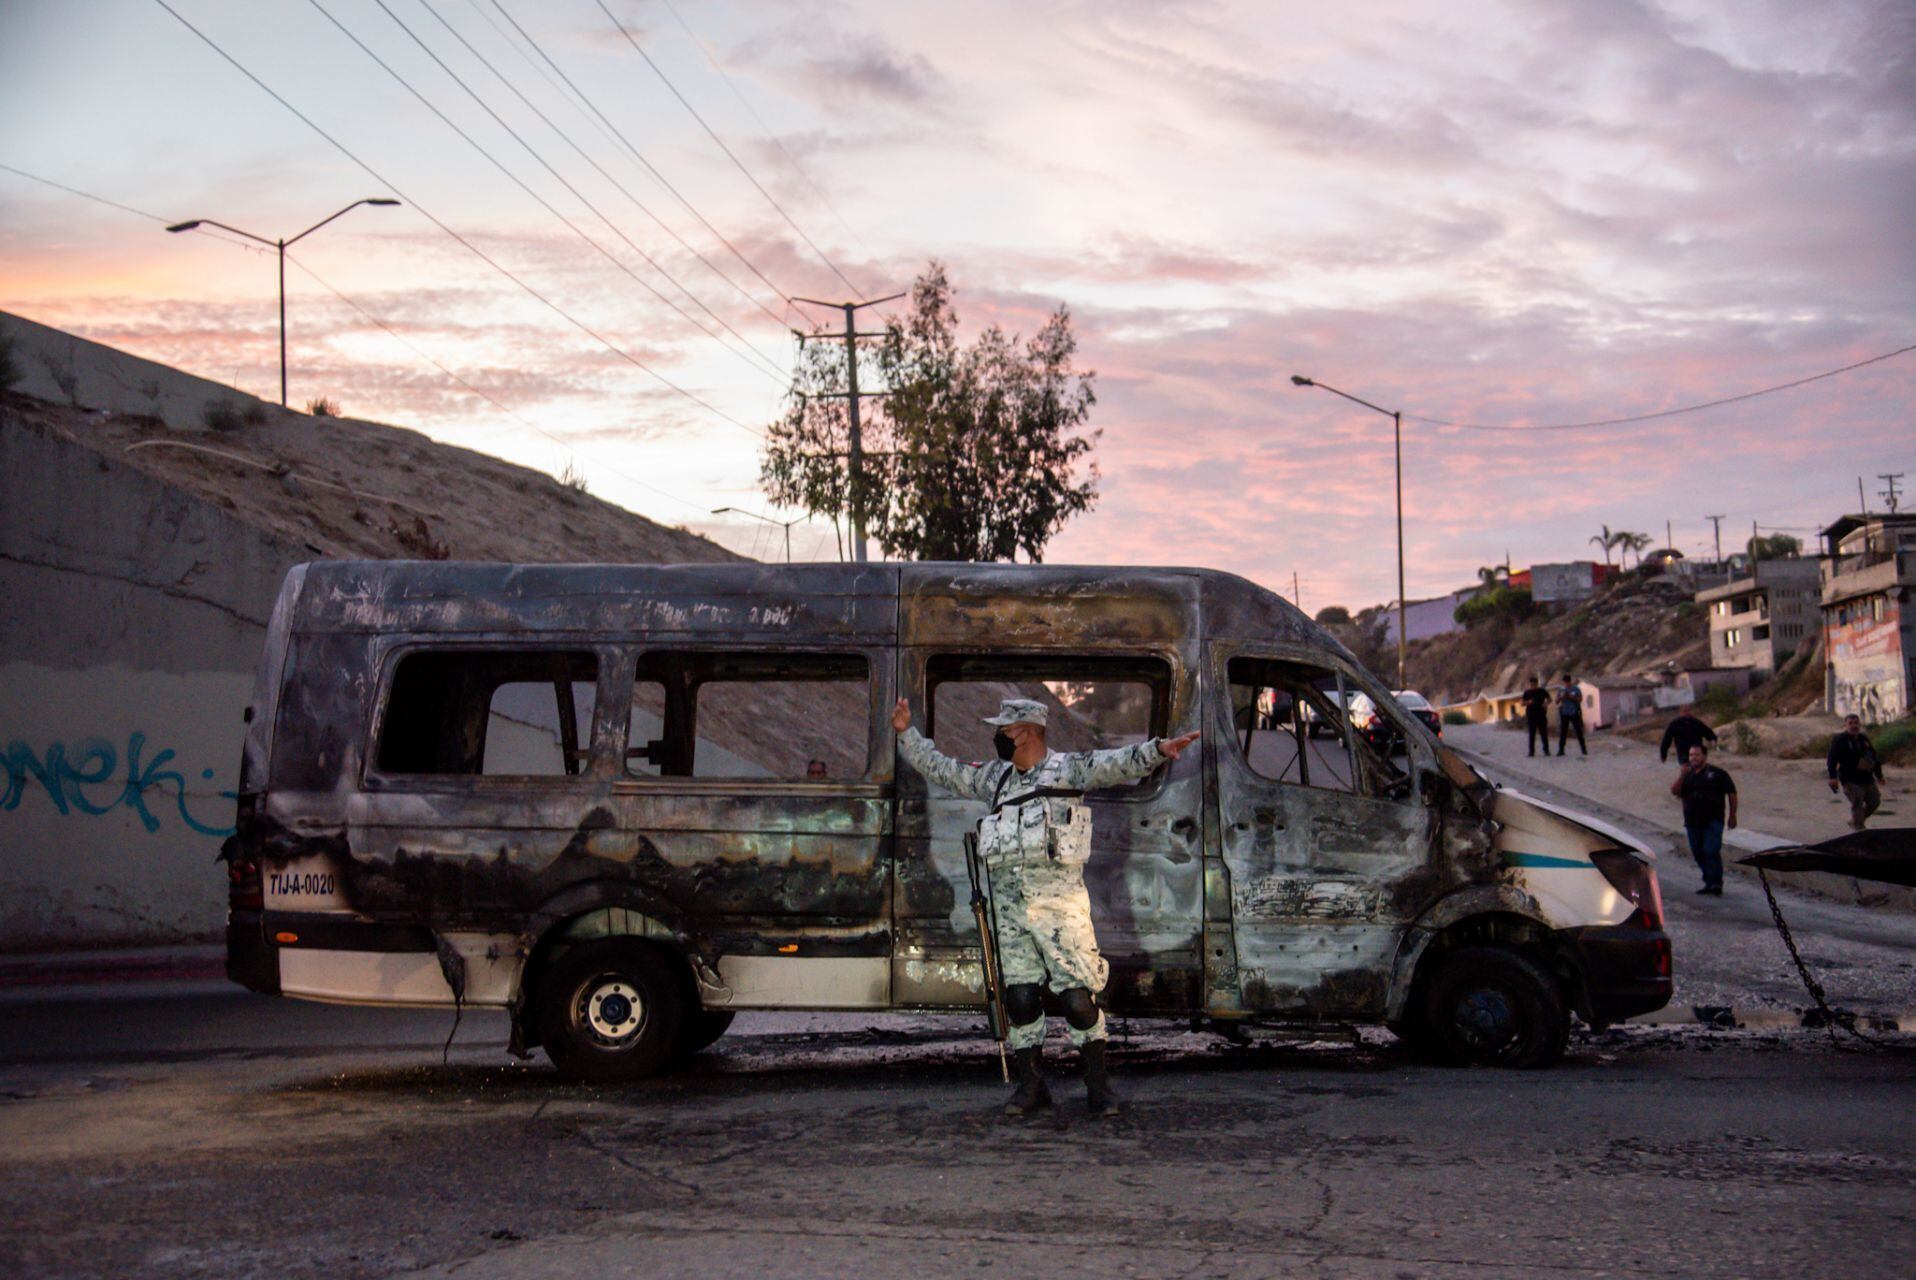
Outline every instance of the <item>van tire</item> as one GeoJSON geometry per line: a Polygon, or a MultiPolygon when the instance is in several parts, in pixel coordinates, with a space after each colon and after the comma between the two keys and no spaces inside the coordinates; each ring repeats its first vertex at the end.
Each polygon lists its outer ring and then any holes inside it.
{"type": "Polygon", "coordinates": [[[1517,1068],[1540,1068],[1556,1062],[1564,1053],[1569,1029],[1569,1009],[1560,985],[1546,970],[1517,952],[1494,947],[1469,947],[1448,954],[1430,981],[1423,1002],[1423,1026],[1433,1047],[1445,1061],[1463,1065],[1490,1065],[1517,1068]]]}
{"type": "Polygon", "coordinates": [[[709,1047],[721,1038],[729,1028],[736,1016],[732,1010],[701,1010],[693,1011],[686,1021],[682,1030],[682,1042],[677,1056],[688,1058],[709,1047]]]}
{"type": "Polygon", "coordinates": [[[609,938],[583,944],[567,952],[549,971],[540,985],[535,1014],[542,1044],[561,1076],[594,1083],[633,1081],[655,1074],[672,1060],[683,1041],[687,1015],[684,980],[673,959],[657,946],[630,938],[609,938]]]}

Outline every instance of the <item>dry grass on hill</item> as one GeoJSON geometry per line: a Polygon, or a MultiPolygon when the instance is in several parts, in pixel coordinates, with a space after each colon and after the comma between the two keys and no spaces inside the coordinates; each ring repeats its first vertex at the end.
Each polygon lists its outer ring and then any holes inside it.
{"type": "Polygon", "coordinates": [[[245,522],[326,557],[489,560],[528,563],[599,562],[665,563],[745,560],[701,536],[662,525],[525,467],[392,426],[269,408],[263,422],[216,433],[172,431],[151,418],[74,409],[6,392],[0,405],[18,426],[53,432],[227,510],[245,522]]]}

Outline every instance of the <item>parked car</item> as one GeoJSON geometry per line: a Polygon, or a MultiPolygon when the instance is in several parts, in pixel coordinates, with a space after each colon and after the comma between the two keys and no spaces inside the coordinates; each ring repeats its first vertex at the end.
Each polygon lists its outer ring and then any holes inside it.
{"type": "MultiPolygon", "coordinates": [[[[1309,737],[1316,738],[1328,733],[1335,734],[1336,730],[1329,717],[1319,712],[1317,703],[1307,701],[1304,705],[1304,719],[1309,737]]],[[[1342,708],[1344,719],[1349,719],[1349,705],[1352,695],[1349,691],[1325,690],[1324,695],[1333,709],[1342,708]]]]}
{"type": "Polygon", "coordinates": [[[1214,570],[962,564],[543,565],[319,561],[290,571],[266,632],[237,787],[237,834],[226,842],[228,975],[255,991],[327,1002],[504,1009],[516,1054],[542,1045],[562,1074],[592,1080],[632,1079],[669,1069],[722,1035],[737,1009],[978,1011],[986,999],[961,841],[987,807],[935,788],[899,757],[889,711],[904,697],[944,751],[967,759],[991,753],[989,715],[1008,694],[1048,700],[1052,744],[1069,751],[1200,729],[1205,743],[1133,784],[1095,792],[1088,884],[1113,1014],[1241,1026],[1261,1021],[1377,1022],[1451,1060],[1537,1067],[1562,1054],[1573,1012],[1594,1027],[1661,1008],[1672,996],[1671,957],[1652,854],[1624,832],[1490,783],[1428,733],[1339,642],[1274,593],[1214,570]],[[1376,751],[1337,714],[1344,694],[1405,739],[1400,759],[1376,751]],[[1310,744],[1297,705],[1314,703],[1337,746],[1310,744]]]}
{"type": "MultiPolygon", "coordinates": [[[[1356,732],[1379,754],[1388,757],[1405,753],[1406,747],[1404,736],[1392,719],[1382,713],[1369,695],[1360,693],[1353,696],[1349,704],[1349,715],[1356,732]]],[[[1428,700],[1415,691],[1392,691],[1392,697],[1401,709],[1440,737],[1442,733],[1441,718],[1428,700]]]]}

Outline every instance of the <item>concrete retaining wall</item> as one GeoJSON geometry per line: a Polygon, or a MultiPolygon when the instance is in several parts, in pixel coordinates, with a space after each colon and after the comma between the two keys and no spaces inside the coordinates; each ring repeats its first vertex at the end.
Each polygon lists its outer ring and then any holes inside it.
{"type": "Polygon", "coordinates": [[[267,618],[286,569],[312,553],[269,537],[203,501],[0,409],[0,742],[5,752],[0,794],[0,950],[185,941],[213,937],[225,919],[224,871],[213,859],[231,825],[242,722],[267,618]]]}

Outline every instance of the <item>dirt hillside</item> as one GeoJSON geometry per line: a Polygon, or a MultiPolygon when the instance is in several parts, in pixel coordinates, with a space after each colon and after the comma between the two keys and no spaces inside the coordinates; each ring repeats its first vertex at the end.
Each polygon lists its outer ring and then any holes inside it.
{"type": "Polygon", "coordinates": [[[667,527],[563,484],[542,473],[393,426],[269,408],[258,422],[236,421],[229,431],[173,431],[153,417],[72,408],[14,393],[0,393],[0,412],[9,428],[56,433],[223,508],[246,522],[327,557],[495,560],[522,562],[719,562],[745,559],[696,534],[667,527]]]}
{"type": "MultiPolygon", "coordinates": [[[[1462,701],[1480,692],[1497,693],[1519,691],[1529,673],[1541,674],[1547,681],[1566,669],[1582,677],[1635,675],[1667,666],[1708,666],[1709,660],[1707,617],[1676,580],[1630,574],[1612,582],[1582,605],[1562,615],[1486,619],[1462,631],[1410,643],[1407,656],[1407,683],[1439,704],[1462,701]]],[[[1396,650],[1381,639],[1381,609],[1359,615],[1360,657],[1379,673],[1395,673],[1396,650]]]]}

